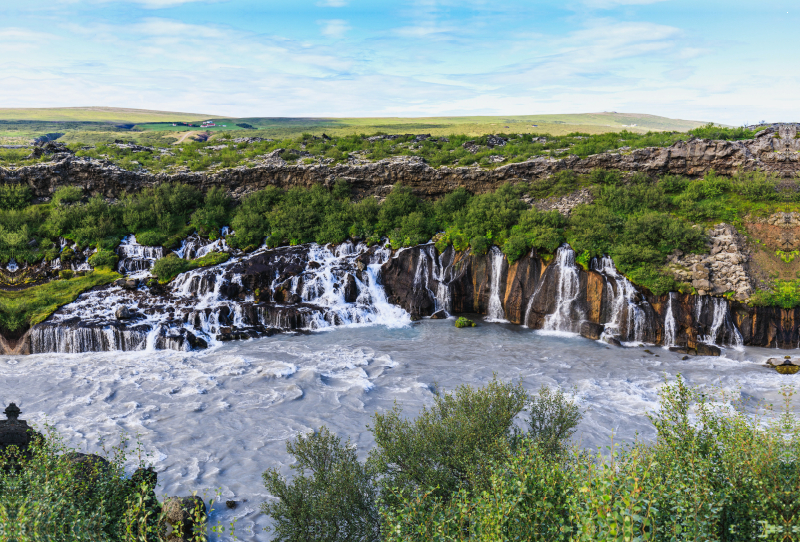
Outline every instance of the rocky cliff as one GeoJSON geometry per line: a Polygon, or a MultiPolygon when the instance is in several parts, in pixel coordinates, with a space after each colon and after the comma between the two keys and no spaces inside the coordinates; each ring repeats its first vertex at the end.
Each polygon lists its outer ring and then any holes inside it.
{"type": "Polygon", "coordinates": [[[570,169],[580,173],[587,173],[597,168],[654,174],[679,174],[689,176],[702,176],[712,169],[721,174],[732,174],[739,170],[758,170],[775,173],[783,177],[795,177],[800,171],[800,142],[794,124],[762,130],[755,139],[744,141],[717,141],[696,139],[678,142],[669,147],[636,149],[630,152],[597,154],[582,159],[576,156],[560,159],[542,157],[489,170],[474,167],[442,168],[434,169],[418,158],[399,157],[362,165],[290,165],[277,157],[258,167],[246,168],[242,167],[209,174],[199,173],[154,174],[127,171],[108,163],[61,154],[54,155],[57,161],[14,169],[0,169],[0,183],[24,183],[30,186],[36,197],[47,198],[61,185],[80,185],[89,193],[112,198],[166,181],[181,182],[207,189],[213,186],[223,186],[236,197],[272,185],[284,188],[295,186],[308,187],[318,183],[329,184],[338,178],[348,179],[357,195],[386,195],[393,184],[400,183],[413,188],[418,195],[434,198],[463,186],[474,194],[493,190],[505,182],[543,178],[562,170],[570,169]]]}
{"type": "Polygon", "coordinates": [[[800,310],[756,308],[720,297],[671,293],[660,297],[638,289],[618,272],[609,258],[595,258],[587,270],[576,264],[574,252],[566,245],[546,259],[533,252],[510,264],[496,246],[483,255],[456,251],[451,247],[441,253],[431,244],[393,251],[388,248],[346,243],[335,247],[312,245],[259,250],[250,254],[239,254],[224,264],[185,273],[166,286],[146,286],[142,280],[129,279],[85,293],[75,302],[61,308],[16,341],[0,341],[4,353],[82,352],[111,350],[196,349],[224,341],[251,338],[283,331],[298,331],[357,324],[403,326],[429,315],[482,314],[492,321],[504,321],[553,332],[572,332],[617,345],[658,344],[702,353],[714,351],[711,345],[795,348],[800,342],[800,310]]]}

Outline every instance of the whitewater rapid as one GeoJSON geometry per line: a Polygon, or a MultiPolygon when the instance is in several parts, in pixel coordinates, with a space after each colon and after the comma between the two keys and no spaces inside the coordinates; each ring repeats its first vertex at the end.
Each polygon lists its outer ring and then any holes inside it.
{"type": "MultiPolygon", "coordinates": [[[[288,474],[291,459],[284,450],[288,439],[326,425],[342,437],[350,437],[364,457],[374,442],[366,427],[375,412],[385,412],[396,400],[410,416],[432,402],[434,389],[452,390],[462,384],[485,385],[495,374],[504,381],[518,380],[531,391],[546,383],[574,393],[588,410],[576,438],[590,448],[609,445],[612,433],[618,441],[655,436],[645,413],[656,408],[658,388],[680,372],[690,383],[723,388],[736,396],[781,404],[780,387],[796,380],[764,368],[762,363],[777,351],[757,348],[724,349],[722,358],[693,357],[683,362],[682,356],[657,347],[619,349],[578,337],[554,336],[510,324],[490,323],[475,315],[478,328],[456,329],[451,320],[426,320],[402,327],[354,325],[323,332],[281,335],[226,344],[198,352],[157,351],[50,354],[0,358],[0,403],[16,402],[23,411],[22,418],[40,426],[51,422],[72,446],[95,453],[102,437],[115,444],[123,431],[139,437],[159,474],[158,495],[188,495],[195,491],[209,499],[219,490],[223,498],[241,502],[234,511],[218,506],[211,523],[239,518],[236,535],[243,540],[268,540],[262,529],[269,522],[258,510],[267,495],[260,476],[265,469],[275,466],[288,474]]],[[[798,352],[780,350],[781,356],[798,352]]]]}

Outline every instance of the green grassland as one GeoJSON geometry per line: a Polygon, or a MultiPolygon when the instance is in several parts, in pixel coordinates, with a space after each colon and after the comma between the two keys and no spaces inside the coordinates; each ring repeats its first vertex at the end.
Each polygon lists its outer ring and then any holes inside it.
{"type": "MultiPolygon", "coordinates": [[[[402,118],[397,117],[377,118],[213,118],[215,124],[225,124],[227,128],[215,128],[219,130],[241,130],[240,124],[248,124],[265,137],[292,138],[304,133],[344,136],[360,134],[387,133],[429,133],[435,136],[464,135],[474,136],[497,132],[518,133],[542,133],[554,135],[565,135],[572,132],[595,134],[625,130],[641,133],[649,131],[685,131],[702,126],[703,122],[672,119],[650,115],[613,113],[503,116],[469,116],[402,118]]],[[[140,128],[166,130],[175,129],[170,125],[152,125],[140,126],[140,128]]]]}
{"type": "Polygon", "coordinates": [[[283,139],[297,137],[303,134],[339,136],[382,133],[428,133],[434,136],[465,135],[470,137],[492,133],[538,134],[565,135],[569,133],[600,134],[625,130],[637,133],[652,131],[685,131],[702,126],[704,122],[673,119],[651,115],[622,113],[602,113],[547,115],[424,117],[414,118],[387,117],[361,118],[283,118],[273,117],[227,118],[196,114],[119,108],[85,107],[81,108],[0,108],[0,144],[22,144],[34,137],[54,132],[67,134],[61,139],[68,143],[98,144],[112,142],[124,133],[127,139],[140,144],[151,144],[155,138],[168,142],[175,142],[182,132],[202,130],[216,135],[220,132],[246,131],[248,135],[283,139]],[[199,126],[203,120],[212,120],[219,126],[204,128],[199,126]],[[180,121],[194,126],[172,126],[180,121]]]}
{"type": "Polygon", "coordinates": [[[68,122],[139,123],[151,122],[200,121],[208,119],[209,115],[191,113],[171,112],[127,108],[105,107],[69,107],[65,108],[0,108],[0,120],[30,120],[68,122]]]}

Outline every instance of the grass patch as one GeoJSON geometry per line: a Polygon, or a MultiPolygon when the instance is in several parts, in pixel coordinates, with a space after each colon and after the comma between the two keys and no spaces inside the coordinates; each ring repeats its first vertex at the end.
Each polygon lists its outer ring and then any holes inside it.
{"type": "Polygon", "coordinates": [[[217,265],[225,262],[230,258],[230,254],[225,252],[212,252],[200,258],[192,260],[187,260],[180,258],[174,254],[170,254],[165,257],[158,260],[153,267],[153,274],[157,276],[159,284],[165,284],[171,281],[179,274],[198,268],[217,265]]]}
{"type": "Polygon", "coordinates": [[[0,324],[4,330],[16,331],[43,321],[61,306],[74,301],[83,292],[100,285],[107,284],[122,276],[108,268],[99,268],[88,274],[64,280],[57,280],[23,290],[17,291],[0,291],[0,324]]]}

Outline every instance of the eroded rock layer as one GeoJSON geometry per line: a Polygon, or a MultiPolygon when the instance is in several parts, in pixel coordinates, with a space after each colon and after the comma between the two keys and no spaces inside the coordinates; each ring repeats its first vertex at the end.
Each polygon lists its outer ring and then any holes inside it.
{"type": "Polygon", "coordinates": [[[438,197],[462,186],[475,194],[490,191],[509,181],[543,178],[562,170],[570,169],[580,173],[588,173],[597,168],[654,174],[677,174],[700,177],[713,169],[720,174],[729,175],[741,170],[748,171],[761,170],[789,178],[800,172],[800,144],[795,126],[789,125],[761,131],[754,140],[738,141],[721,141],[694,139],[678,142],[667,148],[646,148],[624,153],[604,153],[581,159],[576,156],[560,159],[541,157],[488,170],[470,167],[432,169],[419,158],[399,157],[361,165],[290,165],[277,157],[256,167],[241,167],[214,173],[153,174],[128,171],[101,161],[77,158],[67,154],[53,155],[57,161],[14,169],[0,168],[0,183],[26,183],[38,198],[50,197],[58,186],[79,185],[89,192],[112,198],[166,181],[181,182],[207,189],[213,186],[223,186],[236,197],[271,185],[284,188],[332,183],[335,178],[348,179],[356,194],[384,196],[396,182],[412,187],[417,194],[428,197],[438,197]]]}

